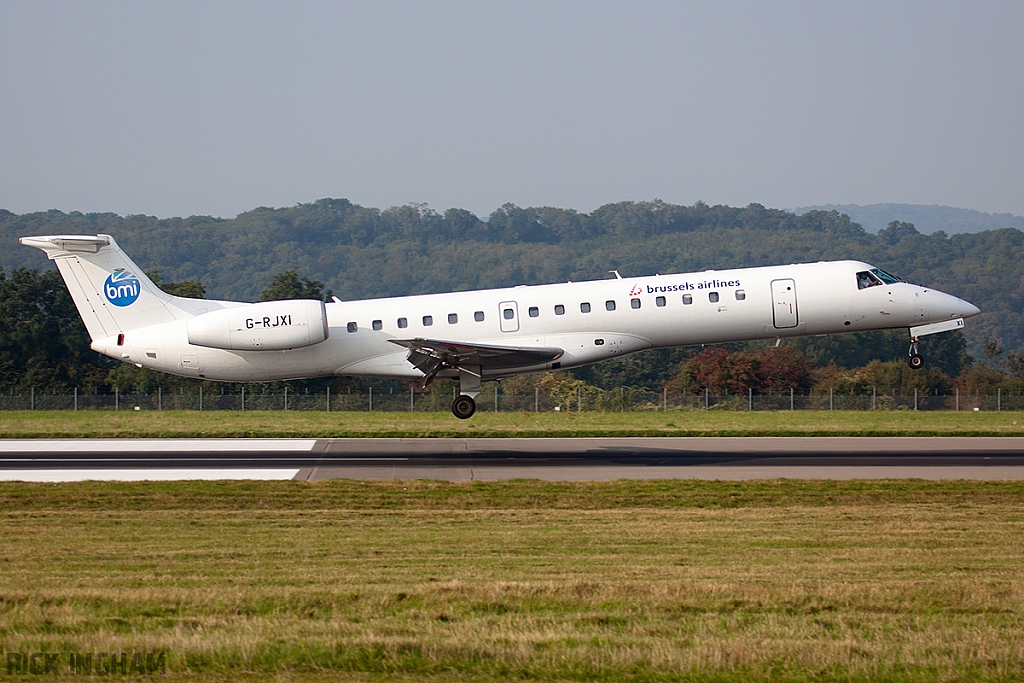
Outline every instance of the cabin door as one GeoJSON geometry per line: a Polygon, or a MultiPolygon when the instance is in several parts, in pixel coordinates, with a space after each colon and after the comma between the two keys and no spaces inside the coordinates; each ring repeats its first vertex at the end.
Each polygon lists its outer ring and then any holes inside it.
{"type": "Polygon", "coordinates": [[[513,301],[508,301],[499,303],[499,315],[500,327],[502,332],[517,332],[519,329],[518,312],[517,303],[513,301]]]}
{"type": "Polygon", "coordinates": [[[798,316],[795,283],[793,279],[772,280],[771,285],[773,301],[773,321],[776,328],[790,328],[798,326],[798,316]]]}

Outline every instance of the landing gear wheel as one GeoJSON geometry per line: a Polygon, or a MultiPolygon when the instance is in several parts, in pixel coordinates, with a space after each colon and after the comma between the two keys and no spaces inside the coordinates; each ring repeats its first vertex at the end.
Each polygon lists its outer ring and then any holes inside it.
{"type": "Polygon", "coordinates": [[[452,411],[455,417],[462,419],[468,419],[475,413],[476,407],[474,399],[466,395],[460,395],[452,402],[452,411]]]}
{"type": "Polygon", "coordinates": [[[907,362],[910,368],[916,370],[922,368],[924,364],[924,360],[922,356],[915,353],[908,356],[907,362]]]}

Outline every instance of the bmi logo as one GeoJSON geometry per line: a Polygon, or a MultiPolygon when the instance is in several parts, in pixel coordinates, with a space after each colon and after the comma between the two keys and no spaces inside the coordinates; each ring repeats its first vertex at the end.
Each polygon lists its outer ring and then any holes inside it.
{"type": "Polygon", "coordinates": [[[126,307],[137,300],[141,291],[140,283],[136,276],[127,270],[116,270],[108,276],[104,284],[104,293],[108,301],[119,307],[126,307]]]}

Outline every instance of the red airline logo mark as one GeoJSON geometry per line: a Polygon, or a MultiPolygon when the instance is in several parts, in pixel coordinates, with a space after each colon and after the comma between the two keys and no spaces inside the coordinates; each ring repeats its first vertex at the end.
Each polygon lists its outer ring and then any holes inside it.
{"type": "Polygon", "coordinates": [[[643,289],[639,284],[635,284],[628,295],[632,296],[636,296],[642,293],[643,289]]]}

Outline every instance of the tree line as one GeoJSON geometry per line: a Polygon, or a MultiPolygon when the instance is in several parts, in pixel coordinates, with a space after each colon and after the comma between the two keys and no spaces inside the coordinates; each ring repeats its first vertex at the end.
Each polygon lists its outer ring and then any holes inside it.
{"type": "MultiPolygon", "coordinates": [[[[893,221],[875,236],[836,211],[811,211],[801,215],[761,206],[681,206],[659,201],[610,203],[588,214],[567,209],[503,205],[485,220],[461,208],[438,212],[419,204],[381,210],[360,206],[339,198],[284,208],[259,208],[230,219],[197,216],[169,219],[53,211],[19,215],[0,210],[0,304],[6,324],[0,335],[0,387],[104,387],[132,372],[94,354],[59,276],[38,250],[21,247],[15,238],[29,234],[108,233],[168,291],[180,295],[249,300],[314,296],[350,299],[600,278],[613,268],[628,276],[845,258],[860,258],[913,281],[959,295],[982,307],[983,314],[969,320],[965,331],[926,339],[928,366],[953,379],[986,360],[987,343],[1006,350],[991,366],[1009,373],[1008,355],[1024,352],[1024,232],[1012,229],[948,236],[943,233],[920,234],[911,223],[893,221]]],[[[903,360],[906,354],[905,331],[804,339],[788,343],[816,367],[849,368],[903,360]]],[[[698,349],[672,349],[647,352],[573,371],[575,376],[595,386],[629,385],[656,388],[671,380],[698,349]]]]}

